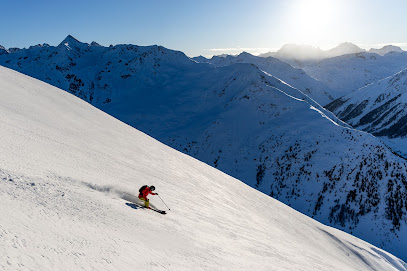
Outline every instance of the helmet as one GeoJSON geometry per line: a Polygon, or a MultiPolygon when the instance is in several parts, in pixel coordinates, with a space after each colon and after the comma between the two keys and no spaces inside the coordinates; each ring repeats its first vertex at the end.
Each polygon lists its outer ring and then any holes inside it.
{"type": "Polygon", "coordinates": [[[153,191],[155,190],[155,187],[154,186],[150,186],[150,190],[153,191]]]}

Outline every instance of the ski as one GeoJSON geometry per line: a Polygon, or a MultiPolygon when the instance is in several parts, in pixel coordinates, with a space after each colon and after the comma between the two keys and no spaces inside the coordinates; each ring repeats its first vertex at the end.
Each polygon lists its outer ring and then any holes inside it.
{"type": "Polygon", "coordinates": [[[166,214],[166,211],[155,209],[151,209],[150,207],[150,210],[157,212],[161,214],[166,214]]]}

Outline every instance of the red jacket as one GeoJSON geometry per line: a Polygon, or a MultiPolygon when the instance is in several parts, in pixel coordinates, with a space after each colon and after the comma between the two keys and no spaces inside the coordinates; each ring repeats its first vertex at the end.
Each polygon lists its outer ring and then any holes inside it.
{"type": "Polygon", "coordinates": [[[147,186],[139,195],[138,197],[140,198],[143,197],[145,199],[147,199],[147,197],[149,194],[156,195],[156,193],[154,193],[149,189],[151,188],[147,186]]]}

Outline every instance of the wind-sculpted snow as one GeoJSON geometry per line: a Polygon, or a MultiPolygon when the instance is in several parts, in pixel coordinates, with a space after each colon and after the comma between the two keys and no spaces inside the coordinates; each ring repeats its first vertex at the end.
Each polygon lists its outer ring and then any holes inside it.
{"type": "MultiPolygon", "coordinates": [[[[40,78],[50,76],[51,81],[124,122],[179,150],[221,170],[315,218],[330,225],[354,234],[403,258],[407,258],[405,240],[406,213],[405,184],[405,160],[392,154],[380,141],[366,133],[354,130],[297,88],[260,69],[255,64],[241,63],[217,66],[205,63],[197,63],[180,52],[172,51],[159,46],[141,47],[130,45],[120,45],[107,48],[95,44],[87,46],[68,37],[59,47],[57,55],[54,47],[37,47],[36,51],[22,50],[11,54],[16,54],[7,65],[19,70],[36,74],[40,78]],[[31,54],[37,57],[28,60],[31,54]]],[[[107,155],[102,164],[94,167],[104,172],[112,156],[107,155]]],[[[131,157],[128,153],[121,162],[131,168],[131,157]]],[[[69,146],[79,149],[90,142],[81,142],[80,146],[72,141],[69,146]]],[[[107,175],[114,179],[122,173],[108,171],[107,175]]],[[[90,127],[98,127],[105,124],[92,121],[90,127]]],[[[99,141],[84,134],[94,144],[99,141]]],[[[68,176],[72,173],[63,171],[60,176],[68,176]]],[[[79,158],[74,163],[87,164],[79,158]]],[[[116,138],[114,127],[109,132],[116,138]]],[[[249,206],[255,198],[245,201],[249,206]]],[[[68,157],[77,155],[68,151],[68,157]]],[[[6,58],[0,56],[0,60],[7,62],[6,58]]]]}
{"type": "MultiPolygon", "coordinates": [[[[239,181],[207,165],[166,146],[67,93],[44,83],[7,69],[0,67],[0,88],[2,95],[0,102],[0,150],[0,253],[2,257],[0,269],[5,270],[156,270],[407,270],[407,264],[390,254],[348,234],[326,226],[251,188],[239,181]],[[140,207],[132,196],[123,196],[124,192],[134,195],[143,184],[154,184],[160,195],[172,209],[166,216],[140,207]]],[[[151,196],[151,203],[159,208],[166,208],[155,196],[151,196]]]]}

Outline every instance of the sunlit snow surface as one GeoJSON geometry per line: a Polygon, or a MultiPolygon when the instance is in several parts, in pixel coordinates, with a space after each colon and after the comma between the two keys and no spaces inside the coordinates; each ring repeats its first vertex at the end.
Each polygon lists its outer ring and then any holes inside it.
{"type": "MultiPolygon", "coordinates": [[[[96,109],[80,99],[46,84],[13,71],[0,67],[0,190],[0,270],[7,270],[392,270],[406,270],[407,265],[395,257],[367,243],[342,232],[325,226],[213,168],[168,147],[96,109]],[[154,184],[161,196],[171,209],[166,216],[140,208],[133,203],[134,199],[122,192],[135,194],[142,184],[154,184]]],[[[151,196],[151,201],[157,208],[166,209],[156,196],[151,196]]]]}

